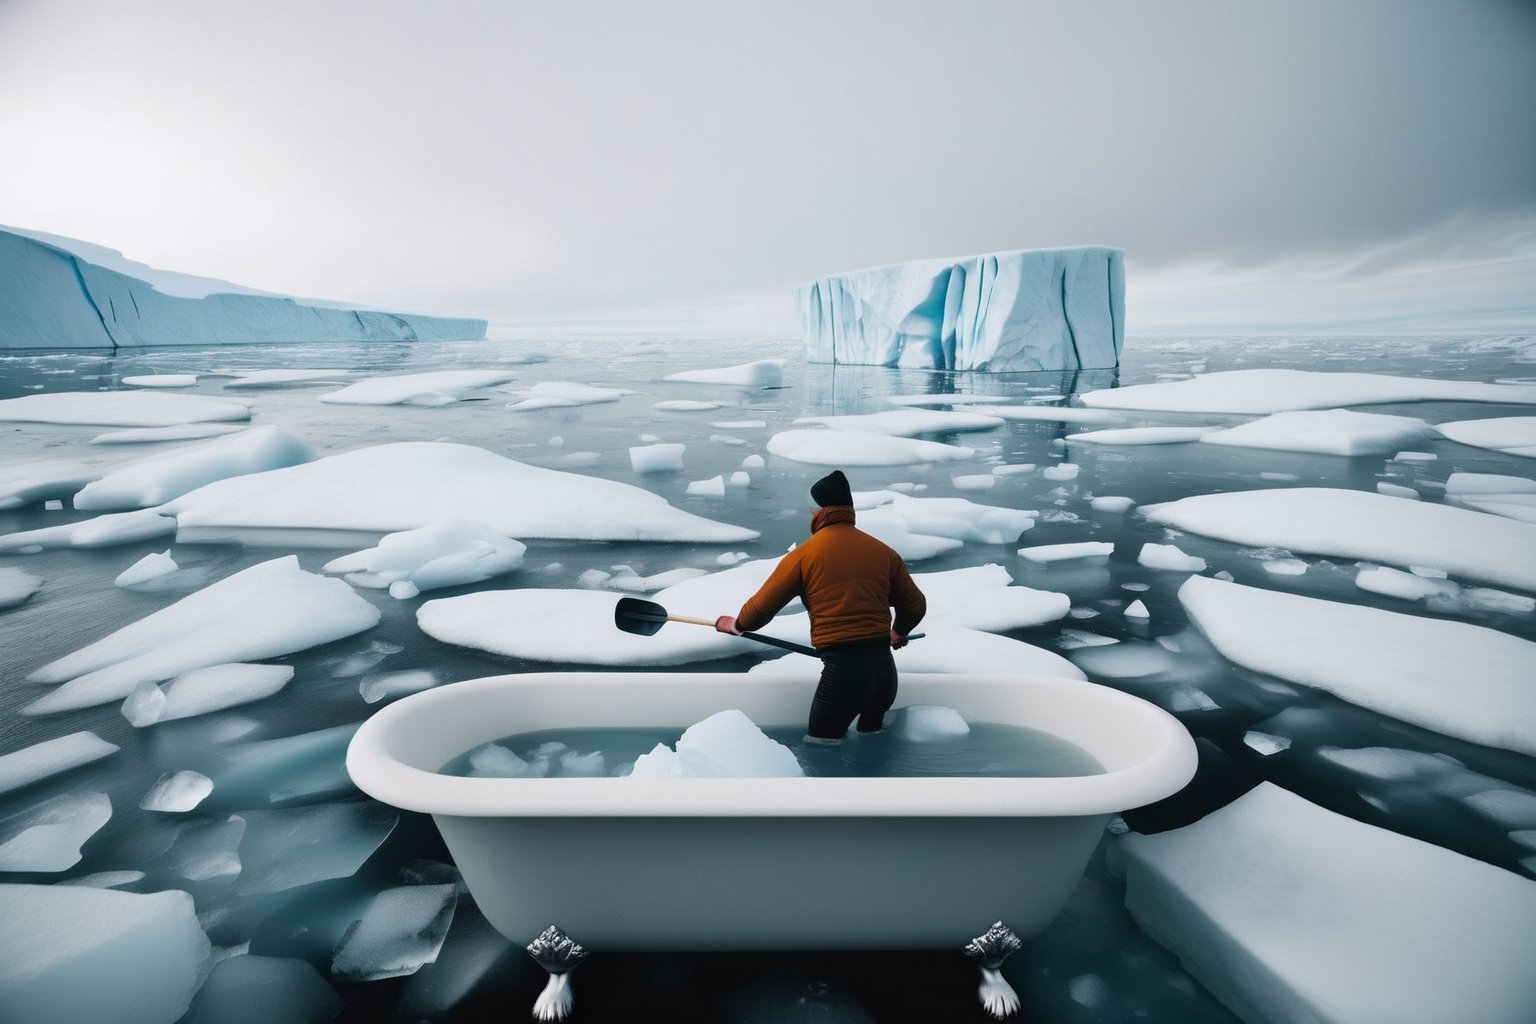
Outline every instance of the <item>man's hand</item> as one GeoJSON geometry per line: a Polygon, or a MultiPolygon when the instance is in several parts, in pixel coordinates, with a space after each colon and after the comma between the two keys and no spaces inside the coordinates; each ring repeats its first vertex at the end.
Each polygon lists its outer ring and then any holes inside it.
{"type": "Polygon", "coordinates": [[[715,629],[719,632],[738,636],[742,635],[742,631],[737,627],[736,620],[734,616],[725,615],[718,618],[715,622],[715,629]]]}
{"type": "Polygon", "coordinates": [[[906,646],[908,642],[908,637],[892,629],[889,634],[890,644],[892,649],[900,649],[906,646]]]}

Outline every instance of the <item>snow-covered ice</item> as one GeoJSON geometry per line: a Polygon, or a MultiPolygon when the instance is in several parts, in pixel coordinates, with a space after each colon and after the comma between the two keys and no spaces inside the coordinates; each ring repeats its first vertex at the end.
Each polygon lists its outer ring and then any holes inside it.
{"type": "Polygon", "coordinates": [[[106,757],[118,751],[119,746],[102,739],[95,733],[90,731],[79,731],[33,744],[0,756],[0,795],[106,757]]]}
{"type": "Polygon", "coordinates": [[[1122,428],[1091,431],[1068,435],[1066,441],[1073,442],[1112,445],[1149,445],[1183,443],[1199,441],[1215,429],[1207,427],[1162,426],[1156,427],[1122,428]]]}
{"type": "Polygon", "coordinates": [[[166,536],[177,532],[176,520],[154,508],[102,515],[73,523],[14,533],[0,536],[0,553],[39,551],[46,549],[64,547],[89,548],[113,546],[166,536]]]}
{"type": "Polygon", "coordinates": [[[1193,575],[1181,586],[1178,597],[1191,618],[1222,655],[1248,669],[1328,691],[1345,700],[1449,736],[1536,757],[1536,643],[1470,623],[1436,619],[1255,588],[1193,575]]]}
{"type": "Polygon", "coordinates": [[[783,382],[784,359],[766,359],[720,368],[683,371],[666,375],[663,379],[669,381],[692,382],[763,388],[780,387],[783,382]]]}
{"type": "Polygon", "coordinates": [[[267,425],[184,449],[158,454],[116,470],[86,485],[73,497],[76,510],[120,510],[160,505],[209,483],[231,477],[262,472],[309,462],[315,454],[307,444],[280,427],[267,425]]]}
{"type": "Polygon", "coordinates": [[[233,663],[212,665],[182,673],[160,687],[147,680],[139,682],[124,701],[122,712],[133,726],[141,728],[161,722],[197,716],[263,699],[280,691],[295,674],[294,666],[258,664],[233,663]]]}
{"type": "Polygon", "coordinates": [[[975,449],[941,442],[853,430],[832,430],[792,429],[775,433],[767,442],[767,451],[775,456],[797,462],[826,466],[857,467],[910,465],[970,458],[975,449]]]}
{"type": "Polygon", "coordinates": [[[403,886],[387,889],[375,895],[361,918],[346,932],[338,946],[331,964],[332,976],[345,981],[372,981],[409,975],[436,960],[453,918],[458,898],[457,886],[449,884],[403,886]]]}
{"type": "Polygon", "coordinates": [[[102,469],[72,459],[48,458],[4,465],[0,479],[0,509],[18,508],[50,499],[65,499],[101,476],[102,469]]]}
{"type": "Polygon", "coordinates": [[[548,381],[538,383],[530,388],[501,388],[524,396],[520,401],[507,404],[507,408],[514,411],[532,411],[548,408],[565,408],[591,404],[615,402],[625,396],[638,393],[629,389],[603,387],[576,382],[548,381]]]}
{"type": "Polygon", "coordinates": [[[194,540],[199,536],[227,537],[242,530],[299,529],[394,532],[416,529],[447,517],[477,520],[509,538],[714,542],[733,543],[755,539],[759,532],[712,521],[681,511],[650,491],[617,481],[526,465],[474,446],[439,442],[402,442],[367,447],[284,469],[223,480],[188,493],[165,507],[176,515],[180,538],[194,540]]]}
{"type": "Polygon", "coordinates": [[[1244,1020],[1351,1024],[1367,1020],[1430,1024],[1459,1020],[1514,1022],[1536,1019],[1536,973],[1529,969],[1529,951],[1536,946],[1536,882],[1468,857],[1346,818],[1267,782],[1193,825],[1155,835],[1127,835],[1121,839],[1127,870],[1126,906],[1142,929],[1174,953],[1196,978],[1244,1020]]]}
{"type": "Polygon", "coordinates": [[[1027,561],[1038,564],[1048,564],[1056,562],[1088,559],[1105,560],[1113,553],[1115,545],[1110,542],[1099,542],[1090,541],[1045,545],[1036,545],[1019,549],[1017,553],[1027,561]]]}
{"type": "Polygon", "coordinates": [[[162,775],[140,801],[140,808],[147,811],[165,813],[184,813],[193,810],[212,793],[214,787],[211,778],[193,770],[179,770],[162,775]]]}
{"type": "Polygon", "coordinates": [[[1205,559],[1187,554],[1175,545],[1151,543],[1143,544],[1137,559],[1139,564],[1152,569],[1183,572],[1203,572],[1207,566],[1205,559]]]}
{"type": "Polygon", "coordinates": [[[227,815],[221,818],[200,818],[183,823],[170,849],[169,855],[180,877],[189,881],[231,880],[240,875],[243,869],[239,848],[247,828],[246,819],[239,815],[227,815]]]}
{"type": "Polygon", "coordinates": [[[1124,610],[1124,614],[1127,619],[1138,620],[1148,620],[1150,617],[1150,611],[1142,600],[1137,599],[1131,602],[1124,610]]]}
{"type": "Polygon", "coordinates": [[[940,623],[991,632],[1003,632],[1040,625],[1064,618],[1070,609],[1070,599],[1066,594],[1012,585],[1012,577],[1004,566],[989,564],[940,572],[914,574],[914,581],[927,599],[928,609],[923,628],[940,623]]]}
{"type": "Polygon", "coordinates": [[[793,422],[816,424],[836,430],[857,431],[901,437],[913,437],[919,435],[992,430],[1001,426],[1003,421],[995,417],[969,412],[947,412],[916,408],[910,408],[864,414],[805,417],[798,418],[793,422]]]}
{"type": "Polygon", "coordinates": [[[686,448],[686,444],[665,442],[631,447],[628,450],[631,466],[634,472],[641,474],[682,471],[683,467],[683,455],[686,448]]]}
{"type": "Polygon", "coordinates": [[[464,519],[444,519],[415,530],[387,534],[372,548],[331,560],[323,568],[324,572],[344,574],[348,582],[360,587],[392,590],[395,583],[408,582],[416,592],[477,582],[515,570],[522,565],[526,545],[499,534],[483,523],[464,519]]]}
{"type": "Polygon", "coordinates": [[[1517,456],[1536,457],[1536,416],[1523,416],[1459,421],[1440,424],[1438,428],[1442,435],[1451,440],[1468,446],[1489,449],[1517,456]]]}
{"type": "Polygon", "coordinates": [[[133,387],[172,388],[191,387],[196,385],[198,378],[197,374],[149,374],[125,376],[121,380],[122,384],[133,387]]]}
{"type": "Polygon", "coordinates": [[[43,586],[42,578],[18,568],[10,567],[0,567],[0,611],[15,607],[26,601],[43,586]]]}
{"type": "Polygon", "coordinates": [[[1157,523],[1235,543],[1257,547],[1284,547],[1295,551],[1401,565],[1432,565],[1459,576],[1529,591],[1536,590],[1536,525],[1443,505],[1410,501],[1367,492],[1330,488],[1281,488],[1199,495],[1141,508],[1139,513],[1157,523]]]}
{"type": "Polygon", "coordinates": [[[113,808],[108,794],[97,791],[84,791],[57,796],[0,819],[0,872],[61,872],[71,867],[81,859],[81,847],[110,820],[113,808]]]}
{"type": "Polygon", "coordinates": [[[638,758],[630,774],[632,778],[698,777],[719,778],[800,777],[805,773],[788,747],[769,738],[742,711],[731,709],[722,711],[688,727],[677,742],[675,751],[660,743],[650,752],[638,758]]]}
{"type": "Polygon", "coordinates": [[[1122,415],[1108,410],[1054,405],[989,405],[985,407],[985,415],[1010,421],[1031,422],[1050,422],[1086,424],[1111,422],[1122,419],[1122,415]]]}
{"type": "Polygon", "coordinates": [[[724,497],[726,486],[724,476],[717,475],[708,479],[689,482],[686,489],[688,494],[709,497],[724,497]]]}
{"type": "Polygon", "coordinates": [[[0,422],[24,422],[135,427],[163,427],[181,424],[248,420],[251,412],[246,405],[229,400],[171,393],[122,391],[48,393],[0,400],[0,422]]]}
{"type": "Polygon", "coordinates": [[[920,498],[890,491],[890,500],[879,507],[857,512],[857,526],[884,540],[887,527],[893,521],[909,534],[950,539],[967,543],[1010,544],[1017,542],[1019,536],[1034,526],[1036,513],[1032,510],[977,503],[965,498],[920,498]]]}
{"type": "Polygon", "coordinates": [[[1212,372],[1185,380],[1135,385],[1089,392],[1079,396],[1084,405],[1101,408],[1135,409],[1211,413],[1260,414],[1297,410],[1325,409],[1364,404],[1436,400],[1536,404],[1536,386],[1495,384],[1362,373],[1266,368],[1212,372]]]}
{"type": "Polygon", "coordinates": [[[513,379],[514,375],[505,371],[445,370],[393,376],[374,377],[356,382],[340,390],[320,396],[319,401],[334,404],[440,406],[455,403],[473,391],[505,383],[513,379]]]}
{"type": "Polygon", "coordinates": [[[971,728],[959,711],[951,707],[939,705],[908,705],[894,709],[888,725],[896,737],[908,742],[919,743],[931,743],[968,736],[971,728]]]}
{"type": "Polygon", "coordinates": [[[1090,500],[1090,505],[1094,510],[1115,513],[1123,513],[1128,511],[1137,504],[1133,498],[1126,496],[1096,496],[1090,500]]]}
{"type": "Polygon", "coordinates": [[[381,613],[340,580],[329,579],[300,570],[297,557],[289,555],[258,564],[205,587],[73,653],[41,667],[28,677],[35,682],[64,684],[23,709],[23,714],[37,715],[91,706],[127,697],[140,682],[158,682],[197,668],[276,657],[348,636],[376,625],[381,613]]]}
{"type": "Polygon", "coordinates": [[[234,374],[236,378],[223,383],[224,389],[265,388],[297,384],[340,383],[353,374],[352,370],[336,368],[316,368],[302,369],[272,368],[256,370],[219,370],[213,372],[234,374]]]}
{"type": "Polygon", "coordinates": [[[178,889],[141,895],[89,887],[0,884],[0,962],[0,1002],[8,1020],[23,1022],[68,1022],[72,1024],[174,1024],[184,1013],[200,980],[200,968],[211,947],[196,918],[192,896],[178,889]]]}
{"type": "Polygon", "coordinates": [[[1526,522],[1536,522],[1536,481],[1508,475],[1453,472],[1445,481],[1445,495],[1447,501],[1460,506],[1504,516],[1526,522]]]}
{"type": "Polygon", "coordinates": [[[1237,426],[1208,432],[1199,439],[1203,443],[1254,448],[1353,456],[1394,452],[1407,445],[1427,443],[1437,436],[1436,429],[1423,420],[1411,417],[1333,410],[1280,412],[1237,426]]]}

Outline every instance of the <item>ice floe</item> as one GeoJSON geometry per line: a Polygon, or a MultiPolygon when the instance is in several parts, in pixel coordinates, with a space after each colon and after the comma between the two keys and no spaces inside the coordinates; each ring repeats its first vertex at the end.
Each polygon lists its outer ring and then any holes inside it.
{"type": "Polygon", "coordinates": [[[483,523],[462,519],[444,519],[418,529],[388,534],[373,548],[331,560],[322,568],[325,572],[345,574],[346,581],[365,588],[388,589],[393,596],[413,597],[421,591],[476,582],[515,570],[522,565],[526,545],[499,534],[483,523]]]}
{"type": "Polygon", "coordinates": [[[183,1015],[201,978],[200,970],[211,946],[196,918],[192,896],[178,890],[141,894],[72,886],[0,884],[0,958],[0,1001],[8,1020],[69,1022],[73,1024],[172,1024],[183,1015]]]}
{"type": "Polygon", "coordinates": [[[452,883],[394,887],[376,894],[360,919],[349,928],[339,943],[331,964],[332,976],[347,981],[372,981],[409,975],[437,958],[452,921],[458,898],[458,887],[452,883]]]}
{"type": "Polygon", "coordinates": [[[1198,441],[1215,429],[1211,427],[1196,427],[1164,426],[1097,430],[1068,435],[1065,440],[1072,442],[1112,445],[1148,445],[1182,443],[1198,441]]]}
{"type": "Polygon", "coordinates": [[[794,423],[818,424],[835,430],[856,431],[902,437],[913,437],[918,435],[992,430],[1000,426],[1004,421],[995,417],[971,412],[945,412],[915,408],[856,415],[839,415],[797,418],[794,423]]]}
{"type": "Polygon", "coordinates": [[[1123,418],[1118,414],[1107,410],[1076,407],[1039,405],[987,405],[985,409],[985,415],[1003,420],[1029,422],[1034,421],[1068,423],[1097,423],[1110,422],[1123,418]]]}
{"type": "Polygon", "coordinates": [[[1329,410],[1280,412],[1237,426],[1208,432],[1200,438],[1202,443],[1254,448],[1352,456],[1395,452],[1404,446],[1429,442],[1437,436],[1436,428],[1418,418],[1333,409],[1329,410]]]}
{"type": "Polygon", "coordinates": [[[92,731],[79,731],[61,737],[40,742],[0,756],[0,793],[5,793],[106,757],[118,751],[119,746],[102,739],[92,731]]]}
{"type": "Polygon", "coordinates": [[[1528,522],[1536,522],[1536,481],[1508,475],[1453,472],[1445,483],[1445,500],[1460,506],[1528,522]]]}
{"type": "Polygon", "coordinates": [[[900,406],[960,405],[967,404],[998,404],[1010,402],[1008,396],[971,394],[967,393],[933,394],[923,393],[885,396],[884,400],[890,404],[900,406]]]}
{"type": "Polygon", "coordinates": [[[114,579],[114,584],[119,587],[130,588],[165,576],[178,570],[179,566],[171,556],[169,549],[164,552],[147,554],[135,562],[114,579]]]}
{"type": "Polygon", "coordinates": [[[347,369],[329,368],[294,369],[275,368],[260,370],[219,370],[211,372],[219,374],[234,374],[237,378],[224,382],[223,387],[235,389],[277,387],[294,384],[339,383],[352,375],[353,371],[347,369]]]}
{"type": "MultiPolygon", "coordinates": [[[[925,635],[893,653],[898,669],[901,673],[982,674],[1028,674],[1085,680],[1083,671],[1066,659],[1048,650],[1008,637],[964,627],[929,623],[925,620],[918,629],[925,635]]],[[[752,666],[747,674],[818,676],[821,670],[821,660],[809,655],[793,653],[752,666]]]]}
{"type": "Polygon", "coordinates": [[[102,475],[102,470],[75,460],[45,459],[5,466],[0,481],[0,509],[18,508],[50,499],[67,498],[102,475]]]}
{"type": "Polygon", "coordinates": [[[42,578],[20,569],[12,567],[0,567],[0,610],[11,608],[22,604],[41,588],[43,584],[42,578]]]}
{"type": "Polygon", "coordinates": [[[785,360],[776,358],[755,361],[728,367],[687,371],[670,374],[662,379],[670,381],[706,383],[765,388],[782,386],[785,360]]]}
{"type": "Polygon", "coordinates": [[[1019,549],[1017,553],[1028,561],[1039,564],[1049,564],[1054,562],[1091,559],[1096,560],[1106,560],[1113,553],[1115,545],[1110,542],[1095,542],[1091,541],[1045,545],[1036,545],[1019,549]]]}
{"type": "Polygon", "coordinates": [[[255,428],[186,449],[156,455],[111,472],[85,486],[74,497],[74,508],[81,510],[117,510],[157,506],[217,480],[307,463],[315,456],[312,448],[282,428],[269,425],[255,428]]]}
{"type": "Polygon", "coordinates": [[[163,774],[140,801],[140,808],[147,811],[163,813],[184,813],[193,810],[213,792],[213,782],[209,777],[198,772],[189,770],[179,770],[163,774]]]}
{"type": "Polygon", "coordinates": [[[320,396],[319,401],[334,404],[440,406],[455,403],[472,391],[505,383],[513,379],[514,375],[503,371],[474,371],[448,370],[371,378],[359,381],[340,390],[320,396]]]}
{"type": "Polygon", "coordinates": [[[1065,618],[1070,608],[1070,598],[1065,594],[1012,585],[1012,577],[1003,566],[990,564],[933,573],[914,574],[914,581],[927,598],[928,612],[923,628],[940,623],[991,632],[1001,632],[1035,626],[1065,618]]]}
{"type": "Polygon", "coordinates": [[[767,450],[773,455],[793,461],[817,465],[854,467],[909,465],[969,458],[975,453],[972,448],[925,440],[852,430],[824,430],[793,429],[775,433],[767,442],[767,450]]]}
{"type": "Polygon", "coordinates": [[[198,668],[280,656],[357,633],[378,623],[380,612],[343,582],[302,571],[296,557],[289,555],[252,566],[204,588],[30,674],[33,681],[64,684],[23,709],[24,714],[37,715],[90,706],[124,698],[141,682],[158,682],[198,668]]]}
{"type": "Polygon", "coordinates": [[[348,795],[357,792],[345,768],[346,747],[359,724],[353,723],[292,736],[244,743],[224,748],[230,766],[214,773],[215,801],[220,808],[262,808],[299,801],[311,801],[348,795]]]}
{"type": "Polygon", "coordinates": [[[1187,554],[1175,545],[1169,544],[1145,543],[1142,547],[1137,560],[1139,564],[1152,569],[1185,572],[1203,572],[1207,566],[1205,559],[1187,554]]]}
{"type": "Polygon", "coordinates": [[[181,440],[194,440],[225,435],[245,430],[246,426],[227,423],[196,423],[157,427],[132,428],[105,432],[91,439],[90,444],[132,444],[181,440]]]}
{"type": "Polygon", "coordinates": [[[953,541],[992,544],[1009,544],[1017,542],[1019,535],[1035,526],[1035,511],[976,503],[964,498],[920,498],[894,492],[882,492],[890,498],[879,507],[857,512],[857,526],[902,552],[902,546],[888,539],[889,535],[905,532],[916,537],[946,538],[953,541]]]}
{"type": "Polygon", "coordinates": [[[238,815],[229,815],[222,818],[194,820],[182,825],[168,854],[179,876],[189,881],[230,880],[240,875],[243,868],[239,848],[247,828],[246,820],[238,815]]]}
{"type": "Polygon", "coordinates": [[[143,727],[161,722],[196,716],[264,699],[280,691],[295,674],[294,666],[231,663],[213,665],[182,673],[160,687],[148,680],[138,683],[123,703],[122,713],[134,727],[143,727]]]}
{"type": "Polygon", "coordinates": [[[1185,380],[1145,384],[1089,392],[1080,396],[1080,401],[1089,407],[1211,413],[1272,413],[1295,410],[1326,409],[1352,405],[1433,400],[1536,404],[1536,386],[1491,384],[1476,382],[1357,373],[1269,368],[1213,372],[1185,380]]]}
{"type": "Polygon", "coordinates": [[[198,378],[197,374],[157,374],[124,376],[121,380],[122,384],[135,387],[162,388],[178,388],[195,386],[198,378]]]}
{"type": "Polygon", "coordinates": [[[523,464],[475,446],[437,442],[403,442],[366,447],[298,466],[219,481],[186,494],[164,507],[176,515],[182,539],[229,536],[231,532],[288,529],[395,532],[418,529],[441,519],[460,518],[482,522],[505,537],[601,540],[737,542],[755,539],[759,532],[713,521],[681,511],[650,491],[620,482],[523,464]]]}
{"type": "Polygon", "coordinates": [[[1355,585],[1365,591],[1412,601],[1424,600],[1427,608],[1437,612],[1456,614],[1467,614],[1477,612],[1500,612],[1514,614],[1527,614],[1536,610],[1536,598],[1488,588],[1465,587],[1443,578],[1431,578],[1382,566],[1361,568],[1355,578],[1355,585]]]}
{"type": "Polygon", "coordinates": [[[80,862],[82,845],[106,824],[113,814],[111,802],[107,794],[97,791],[84,791],[57,796],[4,818],[0,818],[0,872],[61,872],[80,862]]]}
{"type": "MultiPolygon", "coordinates": [[[[539,383],[528,389],[516,389],[515,393],[525,396],[520,401],[507,404],[506,408],[515,411],[533,411],[546,408],[565,408],[591,404],[614,402],[625,396],[638,393],[631,390],[619,388],[608,388],[574,382],[550,382],[539,383]]],[[[503,392],[514,389],[502,388],[503,392]]]]}
{"type": "Polygon", "coordinates": [[[732,709],[722,711],[688,727],[677,742],[675,751],[660,743],[650,752],[636,759],[629,777],[640,778],[696,777],[715,778],[799,777],[805,773],[790,748],[767,737],[742,711],[732,709]]]}
{"type": "Polygon", "coordinates": [[[228,400],[170,393],[117,391],[113,392],[57,392],[0,400],[0,421],[139,427],[159,427],[190,423],[249,420],[251,412],[246,405],[228,400]]]}
{"type": "Polygon", "coordinates": [[[1494,450],[1515,456],[1536,457],[1536,416],[1522,416],[1449,422],[1440,424],[1438,429],[1444,437],[1464,445],[1494,450]]]}
{"type": "Polygon", "coordinates": [[[147,540],[174,534],[177,528],[176,519],[152,508],[118,513],[112,513],[73,523],[14,533],[0,536],[0,553],[26,553],[61,547],[96,548],[147,540]]]}
{"type": "Polygon", "coordinates": [[[1331,692],[1342,699],[1449,736],[1536,756],[1536,643],[1469,623],[1424,617],[1255,588],[1193,575],[1180,587],[1179,598],[1189,616],[1222,655],[1246,668],[1331,692]]]}
{"type": "Polygon", "coordinates": [[[711,411],[721,408],[723,403],[698,400],[668,400],[652,404],[651,409],[659,411],[692,412],[711,411]]]}
{"type": "Polygon", "coordinates": [[[646,445],[629,447],[628,451],[632,469],[639,474],[682,471],[683,467],[683,455],[687,445],[680,443],[658,443],[646,445]]]}
{"type": "Polygon", "coordinates": [[[1518,1021],[1536,1019],[1536,974],[1529,969],[1529,950],[1536,946],[1536,882],[1457,853],[1346,818],[1265,782],[1235,802],[1184,828],[1153,835],[1127,835],[1121,839],[1127,867],[1126,906],[1142,929],[1174,953],[1195,978],[1242,1018],[1257,1021],[1311,1021],[1338,1024],[1375,1020],[1406,1024],[1441,1024],[1449,1020],[1518,1021]]]}
{"type": "Polygon", "coordinates": [[[1536,525],[1483,513],[1352,490],[1325,488],[1282,488],[1199,495],[1139,509],[1151,521],[1231,542],[1258,547],[1284,547],[1296,551],[1400,565],[1431,565],[1455,575],[1525,590],[1536,590],[1536,525]]]}

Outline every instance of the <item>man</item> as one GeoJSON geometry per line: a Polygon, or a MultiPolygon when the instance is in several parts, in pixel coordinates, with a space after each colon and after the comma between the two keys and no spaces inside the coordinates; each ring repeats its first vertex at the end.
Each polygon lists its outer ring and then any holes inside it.
{"type": "Polygon", "coordinates": [[[896,696],[897,676],[892,651],[906,645],[908,635],[926,613],[926,601],[899,555],[884,543],[857,529],[850,485],[842,471],[834,471],[811,486],[811,496],[818,507],[812,518],[811,537],[784,556],[759,590],[747,600],[736,616],[721,616],[715,623],[717,631],[734,634],[760,629],[793,598],[800,597],[811,619],[811,641],[823,663],[821,678],[810,708],[808,734],[812,739],[838,743],[856,717],[860,734],[880,731],[896,696]]]}

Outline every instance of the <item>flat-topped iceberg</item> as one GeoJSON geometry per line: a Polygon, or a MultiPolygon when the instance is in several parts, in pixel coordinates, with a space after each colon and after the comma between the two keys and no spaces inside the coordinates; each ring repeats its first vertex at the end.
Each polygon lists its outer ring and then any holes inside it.
{"type": "Polygon", "coordinates": [[[1536,947],[1536,882],[1466,856],[1343,817],[1265,781],[1235,802],[1186,827],[1154,835],[1127,835],[1121,842],[1127,865],[1126,906],[1142,929],[1177,955],[1187,970],[1246,1022],[1442,1024],[1447,1021],[1521,1022],[1536,1019],[1536,972],[1530,970],[1530,950],[1536,947]]]}
{"type": "Polygon", "coordinates": [[[124,258],[120,252],[79,240],[13,228],[0,228],[0,277],[7,281],[7,301],[0,308],[0,348],[113,348],[124,346],[263,344],[356,341],[467,340],[484,338],[486,321],[381,311],[262,292],[219,280],[160,270],[124,258]]]}
{"type": "Polygon", "coordinates": [[[1123,250],[1107,247],[1082,247],[1009,251],[962,258],[914,261],[829,275],[793,289],[793,296],[811,362],[917,367],[950,370],[1002,372],[1116,367],[1124,336],[1124,285],[1123,250]]]}

